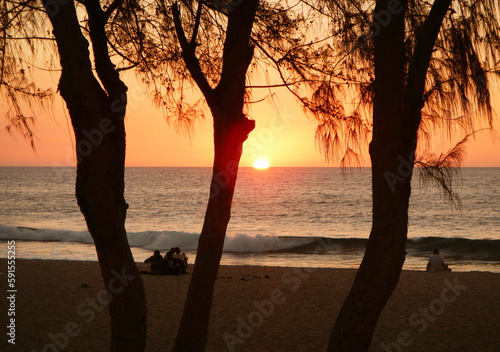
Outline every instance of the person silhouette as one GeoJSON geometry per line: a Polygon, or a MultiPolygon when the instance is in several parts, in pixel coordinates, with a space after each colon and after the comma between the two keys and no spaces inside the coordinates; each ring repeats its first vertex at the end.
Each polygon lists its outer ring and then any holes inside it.
{"type": "Polygon", "coordinates": [[[150,263],[151,269],[151,273],[161,273],[163,265],[163,258],[161,255],[159,250],[155,250],[153,256],[152,256],[145,260],[145,263],[150,263]]]}
{"type": "Polygon", "coordinates": [[[175,247],[174,250],[174,252],[172,256],[174,259],[178,259],[182,261],[185,268],[187,268],[188,258],[184,253],[181,253],[181,251],[179,247],[175,247]]]}
{"type": "Polygon", "coordinates": [[[444,257],[440,254],[439,249],[433,249],[433,253],[429,258],[427,265],[426,271],[429,272],[446,271],[450,271],[452,270],[448,268],[448,266],[444,261],[444,257]]]}
{"type": "Polygon", "coordinates": [[[186,272],[185,267],[183,261],[178,259],[174,257],[175,253],[175,248],[173,247],[165,254],[164,259],[164,273],[169,274],[178,275],[181,273],[185,274],[186,272]]]}

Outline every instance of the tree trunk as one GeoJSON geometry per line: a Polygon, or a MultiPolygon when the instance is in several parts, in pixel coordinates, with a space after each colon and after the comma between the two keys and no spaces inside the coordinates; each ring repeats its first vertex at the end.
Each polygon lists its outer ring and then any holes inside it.
{"type": "Polygon", "coordinates": [[[341,309],[330,338],[328,351],[368,351],[377,322],[381,313],[397,284],[405,258],[405,250],[407,234],[408,207],[411,188],[410,184],[414,161],[402,158],[405,153],[401,153],[400,164],[396,163],[398,156],[388,158],[388,154],[381,151],[376,151],[374,146],[375,136],[370,151],[372,164],[373,200],[373,224],[366,250],[353,285],[341,309]]]}
{"type": "Polygon", "coordinates": [[[196,259],[178,333],[172,350],[176,352],[194,351],[198,352],[205,350],[210,315],[214,290],[228,224],[230,219],[231,207],[243,143],[255,126],[255,121],[247,119],[243,112],[245,91],[246,72],[253,57],[253,48],[250,44],[250,36],[259,0],[245,0],[234,7],[229,13],[223,55],[223,65],[220,82],[215,89],[211,89],[202,72],[193,47],[189,46],[181,27],[178,7],[173,8],[177,34],[183,51],[183,57],[192,76],[203,93],[211,110],[214,122],[214,145],[215,151],[210,196],[199,241],[196,259]]]}
{"type": "Polygon", "coordinates": [[[180,327],[174,346],[174,351],[204,351],[207,340],[207,335],[213,295],[219,265],[222,254],[226,230],[230,219],[231,207],[236,181],[239,161],[241,156],[242,145],[255,125],[255,121],[243,117],[220,133],[216,133],[214,138],[215,152],[210,195],[203,226],[199,241],[196,261],[194,267],[180,327]]]}
{"type": "MultiPolygon", "coordinates": [[[[402,109],[404,100],[403,91],[405,57],[404,36],[404,10],[397,14],[393,14],[389,23],[374,37],[375,49],[375,88],[373,118],[373,137],[370,146],[370,154],[372,162],[373,218],[372,228],[363,259],[352,287],[343,305],[335,323],[330,339],[328,351],[368,351],[374,330],[381,312],[397,284],[405,256],[405,248],[407,232],[407,212],[410,193],[410,184],[413,166],[413,153],[416,141],[401,133],[403,129],[402,109]]],[[[377,1],[374,17],[382,11],[387,11],[388,1],[377,1]]]]}
{"type": "Polygon", "coordinates": [[[407,0],[400,1],[401,10],[395,13],[393,0],[378,0],[374,13],[375,19],[389,16],[390,20],[374,37],[375,82],[374,87],[373,124],[373,137],[370,146],[370,153],[372,165],[373,209],[373,223],[365,254],[350,292],[347,297],[337,319],[330,338],[329,351],[368,351],[378,318],[396,286],[405,260],[408,219],[408,210],[418,131],[421,119],[421,110],[424,105],[423,97],[425,86],[425,80],[434,45],[444,17],[452,0],[436,0],[429,14],[417,35],[417,43],[410,61],[406,56],[405,49],[404,19],[407,6],[407,0]],[[404,66],[408,66],[407,74],[404,66]]]}
{"type": "MultiPolygon", "coordinates": [[[[75,134],[76,141],[77,161],[76,194],[77,200],[95,244],[102,275],[108,295],[112,334],[111,351],[144,351],[146,338],[146,307],[145,294],[141,277],[130,250],[125,230],[126,204],[124,197],[125,132],[123,119],[126,105],[126,86],[119,80],[117,72],[107,72],[111,78],[114,74],[115,80],[100,79],[106,86],[106,92],[101,86],[93,74],[89,56],[88,43],[81,33],[73,2],[63,3],[44,1],[44,5],[52,23],[60,57],[62,72],[59,84],[60,93],[67,105],[75,134]]],[[[97,61],[98,53],[94,52],[97,61]]]]}

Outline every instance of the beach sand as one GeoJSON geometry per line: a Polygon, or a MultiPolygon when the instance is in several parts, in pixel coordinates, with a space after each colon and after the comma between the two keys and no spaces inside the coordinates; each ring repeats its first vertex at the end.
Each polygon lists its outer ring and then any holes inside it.
{"type": "MultiPolygon", "coordinates": [[[[356,271],[352,269],[303,269],[250,266],[221,266],[217,283],[208,338],[207,351],[230,351],[228,344],[236,351],[325,351],[330,333],[339,310],[351,286],[356,271]]],[[[383,312],[374,335],[370,351],[399,351],[500,352],[500,274],[478,272],[432,273],[404,271],[395,291],[383,312]]],[[[103,287],[97,262],[29,260],[16,259],[16,298],[15,305],[16,345],[7,344],[8,307],[7,294],[7,259],[0,259],[1,323],[3,328],[0,351],[59,351],[55,339],[65,351],[108,351],[110,337],[109,314],[102,298],[103,287]],[[94,308],[90,309],[87,299],[97,302],[94,308]],[[74,336],[65,338],[65,328],[74,336]]],[[[148,329],[147,352],[169,351],[176,334],[190,277],[189,275],[163,276],[143,275],[148,305],[148,329]]],[[[147,264],[139,263],[140,270],[148,270],[147,264]]]]}

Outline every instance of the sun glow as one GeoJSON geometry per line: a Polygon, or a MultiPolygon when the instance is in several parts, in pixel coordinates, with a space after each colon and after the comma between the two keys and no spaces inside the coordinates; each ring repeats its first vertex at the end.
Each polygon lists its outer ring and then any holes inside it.
{"type": "Polygon", "coordinates": [[[265,169],[269,168],[269,164],[266,160],[262,159],[258,159],[254,162],[253,167],[256,169],[265,169]]]}

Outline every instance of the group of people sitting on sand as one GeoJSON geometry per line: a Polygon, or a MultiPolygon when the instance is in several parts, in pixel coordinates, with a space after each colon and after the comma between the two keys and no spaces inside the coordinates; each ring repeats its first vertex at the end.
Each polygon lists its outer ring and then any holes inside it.
{"type": "Polygon", "coordinates": [[[186,269],[188,266],[188,258],[181,251],[179,247],[173,247],[162,257],[159,250],[155,250],[153,256],[152,256],[145,260],[145,263],[150,263],[151,269],[151,274],[162,274],[164,275],[169,274],[173,275],[186,274],[186,269]]]}

